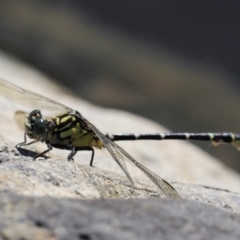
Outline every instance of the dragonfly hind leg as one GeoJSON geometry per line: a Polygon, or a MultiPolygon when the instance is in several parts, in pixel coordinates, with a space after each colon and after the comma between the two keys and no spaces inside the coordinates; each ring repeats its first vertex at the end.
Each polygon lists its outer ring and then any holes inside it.
{"type": "Polygon", "coordinates": [[[73,156],[79,151],[91,151],[92,153],[91,155],[90,166],[93,167],[92,163],[93,165],[94,153],[94,149],[91,147],[73,147],[70,153],[67,158],[69,162],[70,160],[74,161],[73,156]]]}

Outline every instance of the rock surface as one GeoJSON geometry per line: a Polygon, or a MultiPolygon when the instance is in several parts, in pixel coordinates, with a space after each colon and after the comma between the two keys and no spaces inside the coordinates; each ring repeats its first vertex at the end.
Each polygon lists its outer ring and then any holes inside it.
{"type": "Polygon", "coordinates": [[[20,196],[6,191],[0,191],[0,218],[5,220],[0,222],[0,239],[17,240],[39,240],[46,239],[53,240],[57,239],[62,240],[96,240],[101,239],[108,240],[117,239],[115,240],[149,239],[181,240],[192,239],[209,239],[213,240],[240,239],[240,232],[239,228],[240,220],[240,215],[220,210],[214,207],[204,204],[185,200],[161,199],[133,199],[125,200],[121,199],[115,200],[93,200],[85,201],[49,198],[29,197],[20,196]]]}
{"type": "MultiPolygon", "coordinates": [[[[196,147],[186,142],[174,141],[142,141],[132,142],[121,142],[120,145],[138,161],[158,174],[166,180],[188,183],[201,184],[213,187],[229,189],[228,190],[240,192],[240,176],[235,171],[231,170],[214,158],[210,156],[196,147]]],[[[55,84],[45,76],[33,69],[14,59],[0,52],[0,76],[5,79],[25,88],[57,100],[66,105],[78,110],[91,122],[103,131],[111,133],[153,133],[166,132],[167,130],[154,122],[126,112],[109,109],[99,108],[71,95],[68,91],[55,84]]],[[[25,110],[29,111],[33,110],[9,101],[0,96],[0,110],[1,114],[0,123],[0,133],[3,139],[17,144],[23,140],[23,132],[17,126],[13,116],[15,111],[20,110],[25,110]]],[[[105,149],[102,151],[96,151],[95,160],[95,166],[99,168],[116,172],[122,174],[122,172],[105,149]]],[[[75,158],[75,162],[89,165],[89,153],[78,153],[75,158]]],[[[144,178],[143,174],[134,167],[128,166],[129,170],[132,176],[138,178],[144,178]]],[[[68,151],[55,150],[52,154],[62,158],[66,158],[68,151]]],[[[37,146],[38,151],[44,150],[46,145],[37,146]]],[[[36,149],[36,144],[32,147],[36,149]]]]}
{"type": "MultiPolygon", "coordinates": [[[[52,151],[48,159],[41,158],[35,161],[29,156],[25,156],[28,151],[19,153],[14,146],[23,140],[23,132],[17,128],[13,116],[15,111],[23,108],[2,98],[0,102],[1,117],[0,122],[1,138],[0,145],[0,239],[8,240],[69,239],[174,239],[239,239],[240,233],[239,229],[240,195],[240,176],[235,172],[192,145],[184,142],[167,141],[163,142],[125,142],[120,145],[137,160],[171,183],[182,196],[181,200],[166,199],[134,166],[128,166],[129,171],[134,180],[135,186],[133,187],[106,150],[96,151],[94,168],[89,167],[89,154],[80,152],[75,158],[75,163],[69,162],[65,159],[69,151],[52,151]]],[[[81,100],[74,98],[66,91],[48,82],[44,76],[0,54],[0,76],[26,88],[60,101],[65,104],[81,111],[84,116],[99,128],[113,133],[144,132],[161,132],[167,130],[152,122],[125,112],[97,108],[81,100]],[[19,72],[17,77],[14,72],[19,72]]],[[[32,145],[25,148],[35,151],[41,151],[47,147],[43,145],[32,145]]]]}
{"type": "MultiPolygon", "coordinates": [[[[166,1],[148,5],[148,12],[154,9],[153,14],[140,14],[147,6],[132,3],[125,9],[125,3],[116,2],[109,12],[110,2],[98,4],[90,1],[62,0],[55,1],[29,0],[22,1],[12,0],[1,5],[0,26],[0,42],[1,48],[11,52],[55,78],[70,88],[78,95],[91,102],[104,106],[110,106],[138,113],[170,127],[176,131],[230,131],[239,132],[239,115],[240,95],[233,83],[239,80],[234,78],[232,74],[225,71],[234,65],[239,72],[238,63],[234,58],[234,52],[239,59],[238,51],[234,50],[237,44],[231,44],[238,31],[238,13],[235,17],[235,11],[239,7],[233,7],[237,1],[226,1],[222,4],[216,5],[212,14],[206,14],[212,11],[211,2],[199,3],[200,9],[194,5],[200,16],[198,28],[188,28],[191,24],[195,26],[197,22],[188,20],[196,17],[190,9],[195,3],[187,1],[179,8],[166,1]],[[150,30],[162,37],[171,34],[171,40],[164,41],[168,45],[175,42],[179,48],[181,39],[188,53],[192,52],[183,37],[189,40],[190,33],[191,43],[196,47],[198,42],[207,49],[203,52],[197,48],[206,62],[201,64],[198,57],[194,60],[179,52],[170,51],[154,38],[153,43],[149,37],[150,30]],[[130,26],[124,14],[114,15],[113,11],[121,12],[117,6],[124,6],[124,10],[135,13],[128,15],[131,20],[135,17],[138,21],[131,21],[138,27],[133,27],[135,33],[141,29],[141,20],[145,25],[149,21],[153,20],[150,28],[142,28],[143,32],[134,36],[122,28],[118,30],[115,25],[117,19],[130,26]],[[204,17],[212,19],[215,13],[216,19],[222,18],[221,11],[225,10],[225,6],[228,6],[228,15],[225,19],[224,25],[219,21],[215,21],[209,26],[205,18],[203,20],[201,11],[204,7],[204,17]],[[206,55],[213,50],[216,59],[222,63],[217,67],[212,65],[206,55]],[[204,42],[199,37],[198,29],[204,25],[204,42]],[[186,25],[179,24],[189,34],[182,34],[178,26],[180,20],[186,25]],[[212,34],[216,34],[216,30],[220,30],[217,45],[212,34]],[[91,10],[84,11],[86,5],[92,6],[91,10]],[[180,38],[172,38],[176,34],[181,34],[180,38]],[[143,15],[140,20],[135,14],[143,15]],[[156,5],[162,6],[156,11],[156,5]],[[173,24],[174,17],[178,24],[173,24]],[[193,42],[194,33],[197,41],[193,42]],[[219,47],[221,42],[226,47],[219,47]],[[207,47],[210,42],[214,47],[207,47]],[[222,65],[225,60],[228,66],[222,65]],[[219,57],[223,53],[227,57],[219,57]],[[153,25],[158,26],[157,32],[153,25]],[[234,12],[231,16],[231,6],[234,12]],[[165,29],[165,34],[159,33],[165,29]],[[107,17],[112,20],[104,21],[107,17]],[[144,34],[147,39],[143,42],[144,34]],[[232,30],[236,25],[236,31],[232,30]],[[162,9],[163,15],[159,14],[162,9]],[[231,28],[225,27],[229,24],[231,28]],[[231,60],[235,64],[230,64],[231,60]],[[178,18],[184,15],[182,19],[178,18]],[[227,30],[228,34],[224,34],[227,30]],[[229,40],[230,44],[226,44],[229,40]]],[[[224,163],[240,172],[239,154],[231,147],[227,146],[216,149],[210,149],[211,154],[218,156],[224,163]]],[[[20,69],[14,68],[12,74],[18,75],[20,69]]],[[[199,143],[205,151],[208,145],[199,143]]],[[[77,109],[82,111],[79,104],[77,109]]],[[[25,79],[33,76],[27,75],[25,79]]],[[[1,68],[6,67],[1,64],[1,68]]],[[[175,4],[179,4],[177,0],[175,4]]]]}
{"type": "MultiPolygon", "coordinates": [[[[13,192],[21,195],[36,196],[48,196],[60,198],[94,199],[109,198],[157,198],[164,197],[150,181],[146,181],[134,179],[135,187],[132,186],[126,177],[115,173],[100,169],[73,163],[66,160],[50,158],[33,161],[31,157],[22,156],[14,147],[6,144],[0,143],[0,191],[13,192]]],[[[216,189],[204,186],[176,183],[171,183],[174,187],[184,199],[203,202],[210,204],[222,209],[234,212],[240,212],[240,194],[221,189],[216,189]]]]}

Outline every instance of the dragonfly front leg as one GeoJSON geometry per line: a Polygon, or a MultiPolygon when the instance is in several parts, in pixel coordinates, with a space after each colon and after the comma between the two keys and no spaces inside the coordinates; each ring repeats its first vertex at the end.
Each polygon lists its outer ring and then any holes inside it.
{"type": "Polygon", "coordinates": [[[38,141],[39,140],[35,140],[31,142],[27,143],[27,136],[25,131],[24,138],[24,142],[19,143],[14,147],[19,148],[22,146],[29,145],[30,145],[38,141]]]}

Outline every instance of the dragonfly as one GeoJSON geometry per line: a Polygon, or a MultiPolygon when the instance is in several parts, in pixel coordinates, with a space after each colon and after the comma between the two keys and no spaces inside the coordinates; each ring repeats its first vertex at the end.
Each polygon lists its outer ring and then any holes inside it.
{"type": "Polygon", "coordinates": [[[24,126],[25,130],[24,137],[24,141],[16,145],[17,148],[39,142],[44,142],[47,146],[46,150],[38,154],[33,158],[34,160],[50,151],[54,148],[69,150],[68,161],[73,160],[74,155],[79,151],[87,150],[92,152],[90,165],[92,165],[94,154],[94,147],[99,149],[106,148],[113,158],[123,171],[133,187],[134,183],[127,169],[125,161],[130,162],[143,172],[157,187],[166,197],[177,198],[181,198],[180,194],[176,191],[172,185],[137,161],[128,153],[113,141],[111,139],[110,134],[109,136],[100,131],[98,128],[91,123],[77,111],[56,101],[20,87],[3,79],[0,79],[0,94],[4,97],[16,103],[24,105],[33,109],[28,116],[24,119],[24,126]],[[62,113],[53,117],[45,118],[42,116],[42,112],[38,109],[59,110],[62,113]],[[33,141],[27,143],[27,137],[33,141]]]}
{"type": "MultiPolygon", "coordinates": [[[[149,140],[190,140],[207,141],[211,141],[214,146],[217,146],[222,143],[230,143],[235,146],[239,151],[240,149],[240,134],[233,133],[229,132],[215,133],[217,132],[195,133],[179,132],[177,133],[173,132],[173,133],[169,132],[171,133],[160,133],[148,134],[134,133],[120,134],[116,134],[104,133],[105,137],[106,137],[112,141],[126,141],[149,140]]],[[[22,111],[17,111],[15,114],[16,121],[19,125],[21,129],[23,124],[23,123],[28,114],[26,112],[22,111]]],[[[93,151],[92,152],[90,163],[90,167],[91,165],[93,168],[94,153],[94,149],[92,148],[90,148],[85,150],[93,151]]],[[[66,145],[64,149],[71,150],[71,147],[67,147],[66,145]]]]}

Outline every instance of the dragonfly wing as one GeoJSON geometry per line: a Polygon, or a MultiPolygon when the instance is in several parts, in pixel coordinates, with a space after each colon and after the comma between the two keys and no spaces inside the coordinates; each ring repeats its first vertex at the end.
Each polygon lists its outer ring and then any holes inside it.
{"type": "Polygon", "coordinates": [[[98,136],[98,133],[93,130],[96,134],[101,140],[102,141],[103,141],[104,145],[109,152],[118,164],[122,169],[130,181],[133,186],[134,186],[134,183],[127,169],[125,162],[125,158],[123,158],[123,156],[119,150],[118,152],[118,148],[117,150],[114,145],[110,144],[113,142],[109,141],[104,141],[106,139],[101,138],[99,134],[98,136]]]}
{"type": "Polygon", "coordinates": [[[121,152],[115,150],[117,150],[114,146],[110,140],[106,138],[104,134],[100,132],[97,128],[84,118],[81,115],[82,120],[90,127],[103,143],[106,148],[114,159],[118,164],[124,172],[133,186],[134,186],[134,183],[128,171],[124,160],[125,160],[121,152]]]}
{"type": "Polygon", "coordinates": [[[131,163],[132,163],[140,169],[167,197],[177,198],[181,198],[177,191],[167,182],[161,178],[150,170],[138,162],[130,155],[118,145],[110,140],[93,125],[85,119],[83,119],[95,133],[103,143],[104,145],[112,156],[120,166],[123,170],[131,182],[133,183],[125,164],[125,160],[131,163]]]}
{"type": "Polygon", "coordinates": [[[15,112],[14,115],[14,119],[18,126],[21,130],[25,130],[24,123],[24,122],[26,118],[29,114],[28,113],[24,111],[19,110],[15,112]]]}
{"type": "MultiPolygon", "coordinates": [[[[125,173],[128,178],[133,185],[133,181],[127,169],[125,164],[125,160],[129,161],[139,168],[153,183],[155,183],[158,187],[166,196],[171,197],[180,198],[180,196],[177,192],[171,185],[154,173],[139,163],[118,145],[110,140],[93,125],[80,115],[81,119],[91,128],[103,143],[109,152],[125,173]]],[[[51,99],[30,91],[26,90],[0,78],[0,94],[10,100],[18,104],[22,104],[28,107],[34,108],[45,109],[49,110],[54,109],[60,109],[62,113],[63,110],[70,112],[72,109],[66,106],[51,99]]],[[[23,112],[19,112],[17,121],[21,121],[22,117],[24,114],[23,112]]]]}
{"type": "Polygon", "coordinates": [[[49,98],[43,96],[39,94],[26,90],[11,83],[2,79],[0,79],[0,94],[11,101],[15,102],[15,103],[24,105],[33,109],[39,108],[40,109],[53,110],[57,110],[57,109],[62,112],[63,112],[63,110],[67,111],[71,111],[72,109],[68,107],[49,98]]]}
{"type": "MultiPolygon", "coordinates": [[[[180,198],[180,196],[177,192],[169,183],[164,180],[147,168],[138,162],[130,155],[118,145],[116,143],[112,142],[111,143],[111,144],[115,151],[119,153],[118,154],[122,156],[122,157],[125,156],[125,158],[124,159],[132,163],[136,166],[156,185],[167,197],[180,198]]],[[[109,139],[108,141],[110,141],[109,139]]]]}

